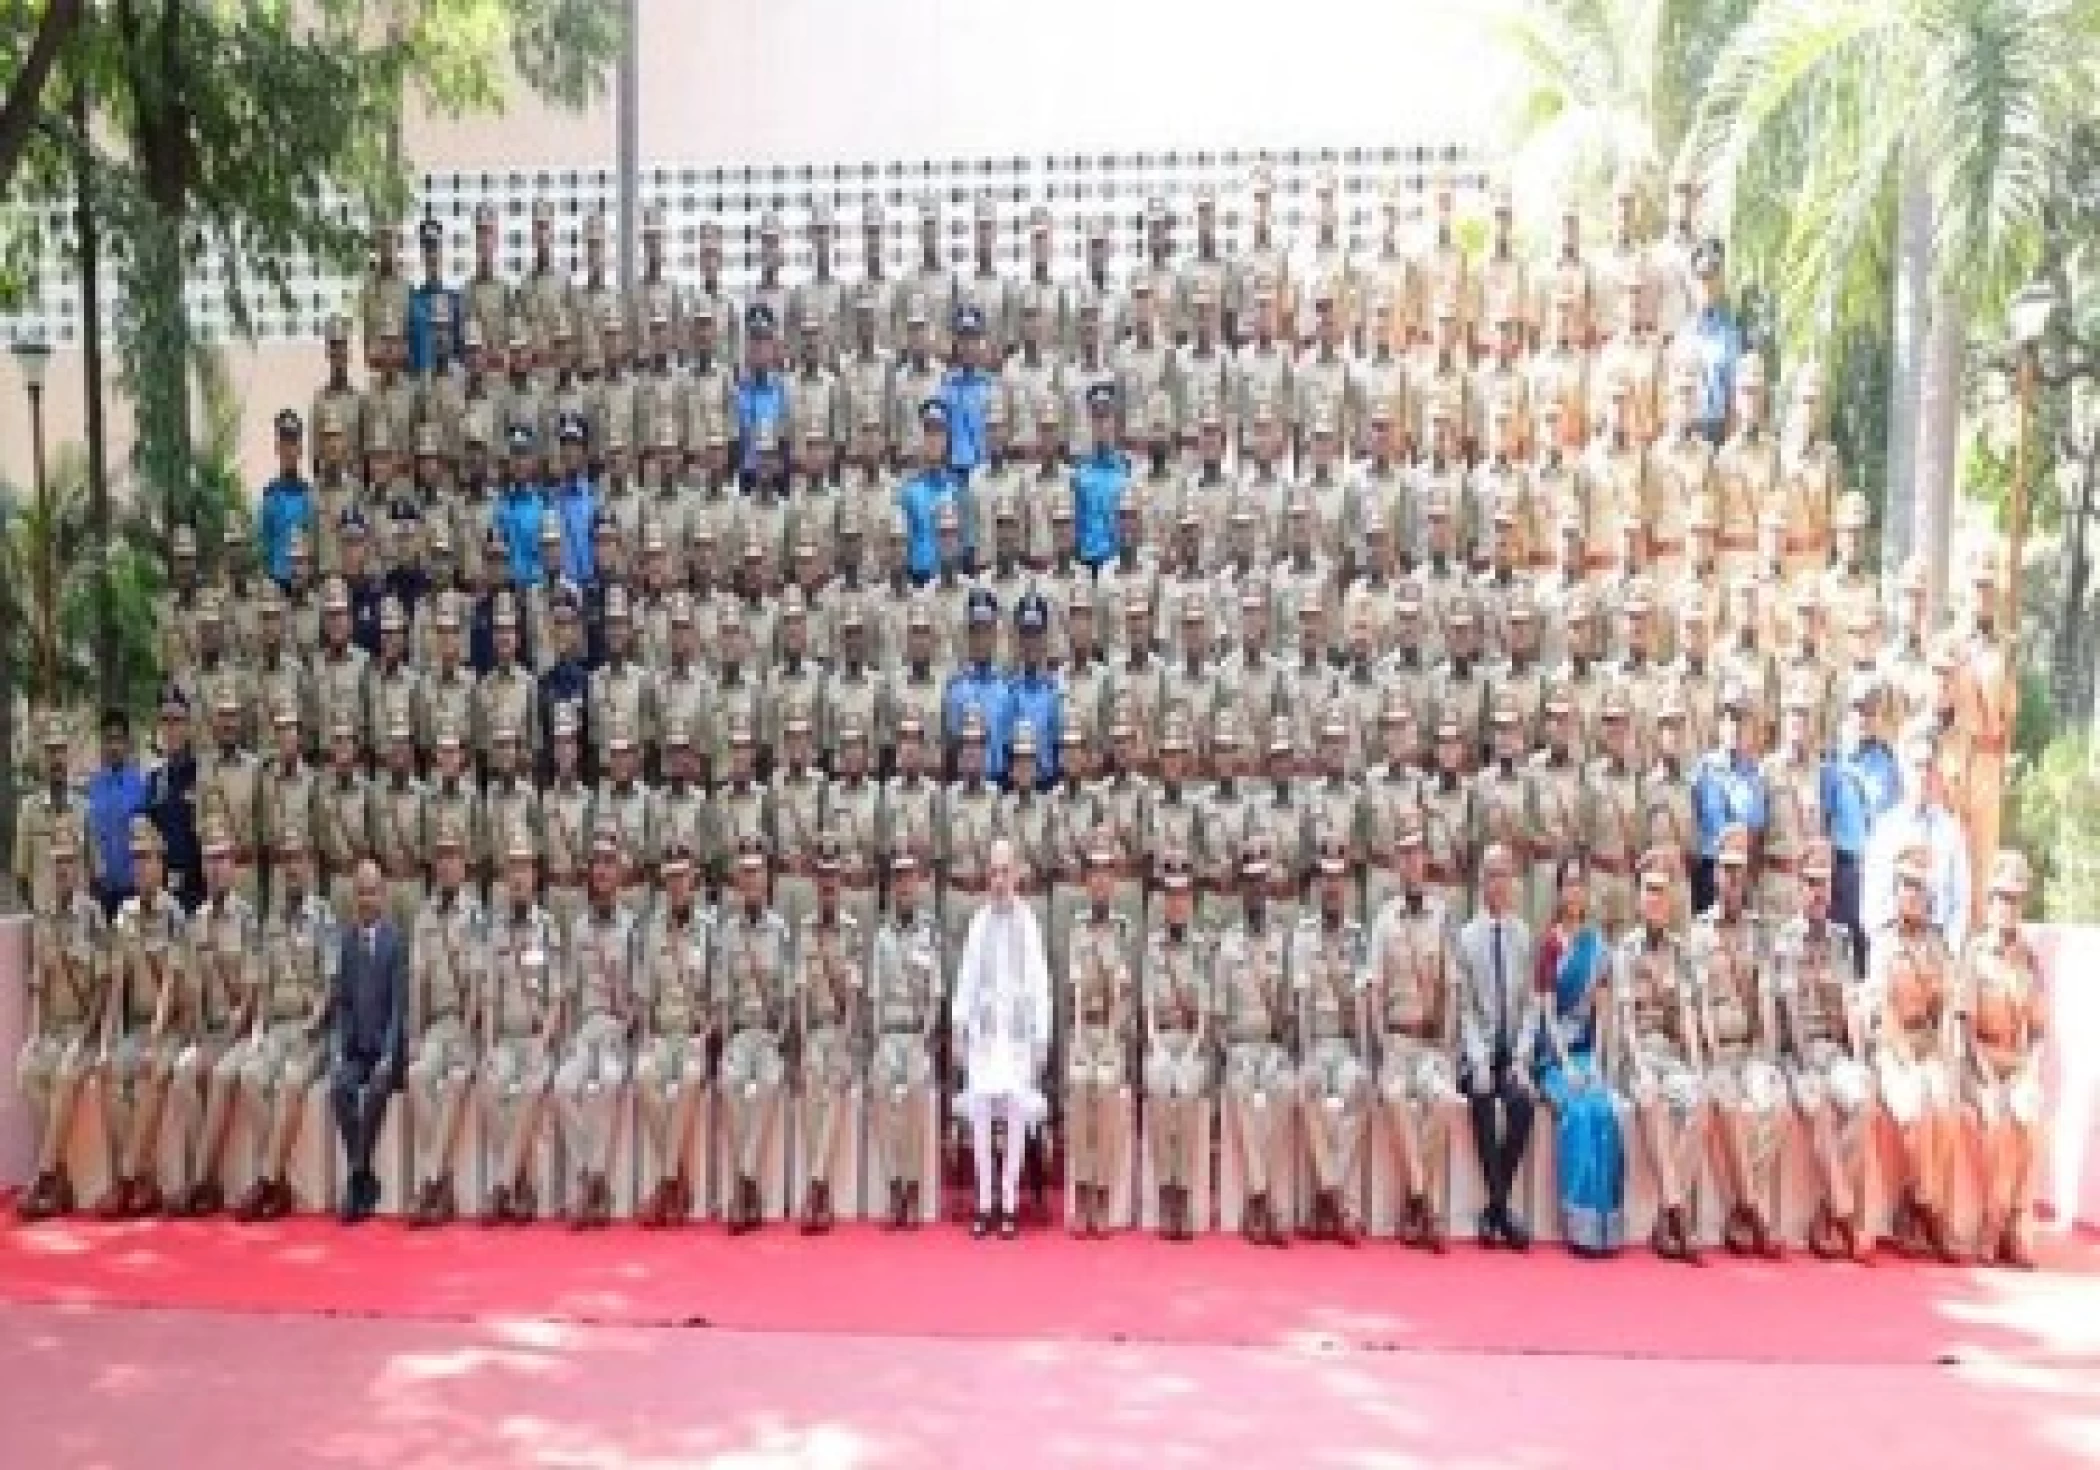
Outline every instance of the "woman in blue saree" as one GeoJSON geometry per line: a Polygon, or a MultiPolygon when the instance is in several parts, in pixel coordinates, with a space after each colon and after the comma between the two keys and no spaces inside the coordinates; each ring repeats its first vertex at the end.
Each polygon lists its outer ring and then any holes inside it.
{"type": "Polygon", "coordinates": [[[1554,919],[1536,948],[1538,990],[1550,1000],[1553,1023],[1541,1041],[1538,1059],[1539,1086],[1554,1115],[1561,1238],[1579,1255],[1609,1255],[1622,1244],[1624,1229],[1624,1154],[1620,1113],[1602,1066],[1598,1025],[1607,1012],[1610,947],[1589,916],[1586,866],[1571,856],[1557,868],[1554,919]]]}

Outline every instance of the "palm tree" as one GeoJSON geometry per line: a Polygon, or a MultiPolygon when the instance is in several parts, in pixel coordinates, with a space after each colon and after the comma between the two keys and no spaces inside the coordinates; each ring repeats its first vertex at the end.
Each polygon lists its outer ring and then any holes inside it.
{"type": "Polygon", "coordinates": [[[1601,204],[1613,175],[1628,169],[1643,181],[1651,208],[1660,204],[1660,187],[1696,117],[1699,96],[1708,71],[1730,33],[1750,7],[1750,0],[1527,0],[1495,17],[1495,32],[1523,63],[1525,81],[1512,122],[1517,168],[1533,182],[1589,204],[1601,204]]]}
{"type": "Polygon", "coordinates": [[[1895,367],[1889,414],[1888,564],[1913,551],[1923,556],[1935,590],[1945,587],[1964,355],[1971,320],[1996,336],[2004,303],[2035,263],[2045,200],[2075,118],[2091,115],[2100,33],[2100,0],[1765,0],[1730,40],[1712,73],[1689,146],[1730,218],[1737,251],[1776,294],[1781,342],[1803,351],[1862,329],[1894,339],[1895,367]]]}

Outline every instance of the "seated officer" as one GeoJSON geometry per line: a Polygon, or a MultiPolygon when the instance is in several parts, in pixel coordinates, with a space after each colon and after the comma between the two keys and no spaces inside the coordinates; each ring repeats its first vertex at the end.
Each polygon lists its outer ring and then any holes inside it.
{"type": "Polygon", "coordinates": [[[51,897],[33,918],[26,1038],[17,1064],[20,1086],[40,1115],[41,1129],[34,1181],[17,1206],[23,1220],[37,1220],[70,1213],[76,1201],[66,1162],[66,1146],[79,1093],[97,1075],[110,961],[109,931],[101,907],[81,884],[80,842],[74,831],[62,828],[52,833],[47,853],[51,866],[51,897]]]}
{"type": "Polygon", "coordinates": [[[656,1174],[642,1179],[640,1219],[644,1225],[668,1225],[691,1217],[697,1202],[687,1167],[700,1099],[708,1081],[708,1046],[716,1027],[707,966],[714,943],[714,916],[698,901],[695,851],[682,836],[674,836],[667,845],[659,868],[665,893],[644,924],[640,958],[642,1035],[635,1062],[639,1123],[656,1174]]]}
{"type": "Polygon", "coordinates": [[[1189,854],[1176,849],[1161,856],[1161,923],[1148,934],[1143,969],[1147,1047],[1145,1074],[1148,1104],[1147,1137],[1160,1194],[1159,1211],[1163,1234],[1171,1240],[1193,1239],[1195,1206],[1190,1189],[1197,1172],[1196,1149],[1203,1136],[1198,1121],[1209,1106],[1211,1087],[1209,1042],[1215,956],[1212,939],[1195,929],[1193,879],[1189,854]]]}
{"type": "Polygon", "coordinates": [[[922,873],[918,856],[908,844],[890,854],[890,909],[875,937],[869,987],[870,1012],[875,1033],[870,1073],[872,1173],[887,1186],[887,1219],[894,1228],[905,1228],[922,1218],[921,1195],[928,1144],[925,1130],[934,1111],[932,1033],[940,1014],[945,981],[940,933],[931,905],[921,897],[922,873]]]}
{"type": "Polygon", "coordinates": [[[733,893],[717,920],[714,970],[717,1001],[724,1011],[727,1036],[721,1062],[720,1089],[728,1120],[732,1190],[725,1208],[726,1221],[733,1234],[755,1229],[762,1221],[764,1206],[760,1182],[765,1138],[779,1124],[778,1111],[785,1078],[784,1045],[789,1018],[787,1001],[792,942],[786,923],[766,901],[766,849],[763,837],[748,832],[737,840],[733,893]]]}

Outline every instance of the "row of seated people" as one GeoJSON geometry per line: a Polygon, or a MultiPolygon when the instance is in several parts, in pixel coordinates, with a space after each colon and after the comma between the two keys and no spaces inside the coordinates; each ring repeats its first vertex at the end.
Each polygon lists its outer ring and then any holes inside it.
{"type": "MultiPolygon", "coordinates": [[[[1862,982],[1849,933],[1830,919],[1831,849],[1809,844],[1797,912],[1775,925],[1749,908],[1750,832],[1723,831],[1713,905],[1684,920],[1676,854],[1644,857],[1633,917],[1609,933],[1590,917],[1585,864],[1558,865],[1552,920],[1537,931],[1518,913],[1523,864],[1501,843],[1481,857],[1479,912],[1465,919],[1430,884],[1424,824],[1402,824],[1398,886],[1366,920],[1350,913],[1357,873],[1345,843],[1323,838],[1301,912],[1277,913],[1270,842],[1250,833],[1235,852],[1236,903],[1210,920],[1199,913],[1194,856],[1170,847],[1139,914],[1121,904],[1129,852],[1105,823],[1086,835],[1084,887],[1033,1043],[1079,1231],[1124,1223],[1131,1171],[1144,1164],[1147,1215],[1183,1239],[1219,1212],[1251,1238],[1279,1244],[1294,1222],[1315,1236],[1355,1242],[1378,1179],[1399,1237],[1438,1249],[1453,1214],[1452,1128],[1469,1113],[1484,1195],[1482,1241],[1522,1248],[1531,1236],[1514,1199],[1539,1098],[1553,1111],[1560,1233],[1579,1249],[1610,1251],[1625,1237],[1634,1176],[1653,1197],[1652,1246],[1668,1258],[1695,1259],[1707,1211],[1732,1251],[1777,1250],[1789,1149],[1807,1149],[1806,1242],[1822,1255],[1868,1255],[1880,1230],[1876,1196],[1901,1247],[2027,1265],[2045,999],[2037,957],[2020,932],[2028,869],[2017,852],[1993,863],[1988,924],[1955,952],[1928,914],[1929,850],[1915,844],[1898,855],[1898,902],[1862,982]]],[[[345,912],[319,895],[303,830],[281,840],[284,884],[264,914],[239,894],[231,837],[207,824],[206,901],[190,915],[167,894],[159,829],[142,818],[131,833],[140,891],[110,924],[83,888],[70,836],[52,852],[57,903],[37,918],[23,1084],[42,1114],[37,1176],[22,1205],[35,1218],[74,1208],[75,1112],[92,1097],[105,1114],[109,1215],[223,1209],[236,1126],[253,1138],[240,1215],[272,1219],[297,1205],[290,1172],[314,1081],[327,1074],[347,1158],[346,1219],[369,1216],[382,1194],[375,1158],[393,1090],[408,1094],[398,1158],[415,1220],[437,1224],[457,1214],[470,1116],[480,1145],[483,1219],[531,1220],[544,1190],[560,1191],[576,1224],[604,1224],[631,1188],[640,1218],[661,1225],[710,1213],[718,1141],[721,1215],[738,1231],[792,1205],[808,1230],[827,1229],[866,1171],[871,1210],[900,1226],[925,1217],[937,1189],[934,1135],[944,1097],[956,950],[930,909],[915,853],[891,854],[883,909],[870,923],[846,904],[844,844],[819,838],[807,911],[785,917],[766,842],[740,838],[726,889],[710,903],[691,848],[676,842],[657,861],[658,901],[637,907],[622,891],[630,866],[616,825],[593,831],[583,910],[565,925],[542,902],[537,846],[523,830],[506,842],[500,886],[485,905],[469,884],[466,832],[440,825],[430,890],[404,929],[389,922],[379,866],[360,863],[345,912]],[[347,976],[393,973],[376,993],[347,976]],[[630,1109],[637,1147],[618,1150],[630,1109]]],[[[1003,841],[982,904],[1034,904],[1003,841]]]]}

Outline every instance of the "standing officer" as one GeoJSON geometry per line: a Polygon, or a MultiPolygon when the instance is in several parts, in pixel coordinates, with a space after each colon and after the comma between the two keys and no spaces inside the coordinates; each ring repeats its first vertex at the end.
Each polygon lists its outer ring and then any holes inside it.
{"type": "Polygon", "coordinates": [[[700,1100],[709,1081],[709,1049],[717,1029],[709,967],[714,947],[714,914],[697,900],[696,849],[680,834],[667,842],[659,869],[665,894],[645,920],[640,953],[642,1030],[635,1063],[639,1128],[652,1149],[656,1179],[642,1181],[640,1219],[646,1225],[666,1226],[705,1212],[708,1200],[696,1197],[688,1165],[700,1100]]]}
{"type": "Polygon", "coordinates": [[[637,948],[636,915],[620,898],[626,868],[619,825],[601,821],[592,836],[586,910],[571,929],[568,950],[572,971],[564,983],[567,998],[556,1003],[566,1013],[558,1030],[567,1032],[563,1055],[553,1078],[567,1155],[576,1173],[576,1197],[570,1208],[571,1223],[579,1227],[608,1225],[614,1205],[610,1177],[618,1114],[630,1077],[632,1040],[637,1010],[636,962],[637,948]]]}
{"type": "Polygon", "coordinates": [[[1290,936],[1270,919],[1271,859],[1267,836],[1250,832],[1239,852],[1243,916],[1220,941],[1215,970],[1217,1005],[1225,1055],[1223,1147],[1238,1150],[1243,1194],[1242,1229],[1249,1241],[1277,1246],[1287,1245],[1287,1235],[1271,1196],[1278,1172],[1295,1167],[1286,1146],[1291,1140],[1293,1078],[1291,1048],[1295,1031],[1289,963],[1290,936]]]}
{"type": "Polygon", "coordinates": [[[1457,930],[1443,901],[1427,892],[1424,829],[1419,813],[1402,814],[1396,836],[1399,859],[1399,889],[1374,912],[1369,941],[1368,1001],[1374,1023],[1371,1029],[1379,1107],[1385,1118],[1397,1180],[1405,1195],[1397,1226],[1401,1241],[1441,1252],[1449,1203],[1449,1138],[1461,1107],[1453,1066],[1459,1009],[1457,988],[1463,976],[1455,943],[1457,930]]]}
{"type": "Polygon", "coordinates": [[[1721,833],[1731,825],[1742,824],[1754,838],[1762,839],[1767,827],[1767,794],[1763,776],[1748,749],[1752,717],[1744,692],[1740,688],[1724,691],[1717,732],[1718,748],[1703,754],[1691,777],[1692,814],[1697,825],[1699,851],[1692,878],[1693,912],[1703,912],[1712,906],[1717,892],[1716,874],[1721,833]]]}
{"type": "Polygon", "coordinates": [[[922,865],[920,855],[908,846],[890,851],[890,908],[875,936],[869,986],[870,1014],[875,1036],[869,1076],[874,1174],[887,1186],[887,1221],[901,1229],[922,1218],[921,1193],[926,1184],[927,1120],[935,1114],[932,1034],[941,1011],[945,982],[941,937],[931,906],[921,900],[922,865]]]}
{"type": "Polygon", "coordinates": [[[761,836],[746,833],[737,840],[733,895],[716,924],[715,991],[729,1028],[721,1062],[720,1089],[727,1114],[731,1156],[732,1192],[724,1211],[731,1233],[747,1232],[761,1224],[764,1206],[759,1174],[765,1139],[778,1122],[780,1095],[785,1079],[784,1045],[790,1017],[788,1008],[793,936],[778,912],[766,904],[766,846],[761,836]]]}
{"type": "Polygon", "coordinates": [[[164,862],[169,892],[189,910],[202,898],[202,860],[198,837],[199,767],[191,746],[191,712],[188,698],[172,682],[163,689],[160,704],[161,762],[149,775],[145,810],[164,840],[164,862]]]}
{"type": "Polygon", "coordinates": [[[53,849],[62,836],[77,857],[84,849],[87,836],[88,810],[71,786],[69,767],[70,740],[63,717],[55,713],[45,716],[41,724],[47,782],[43,788],[24,795],[17,814],[11,871],[16,887],[34,912],[50,912],[55,894],[53,849]]]}
{"type": "Polygon", "coordinates": [[[814,842],[815,899],[810,911],[801,918],[794,951],[795,1032],[800,1071],[801,1151],[806,1182],[801,1211],[804,1233],[822,1233],[835,1222],[832,1188],[837,1139],[842,1124],[851,1130],[850,1105],[860,1056],[867,938],[855,917],[841,906],[842,843],[836,832],[824,832],[814,842]]]}
{"type": "Polygon", "coordinates": [[[108,925],[102,909],[80,884],[80,842],[74,831],[62,829],[50,839],[46,852],[52,871],[50,900],[33,914],[25,1037],[16,1070],[21,1088],[39,1115],[41,1125],[35,1177],[16,1208],[25,1221],[71,1213],[75,1200],[65,1156],[75,1107],[82,1089],[99,1079],[106,1010],[112,992],[107,982],[110,957],[108,925]]]}

